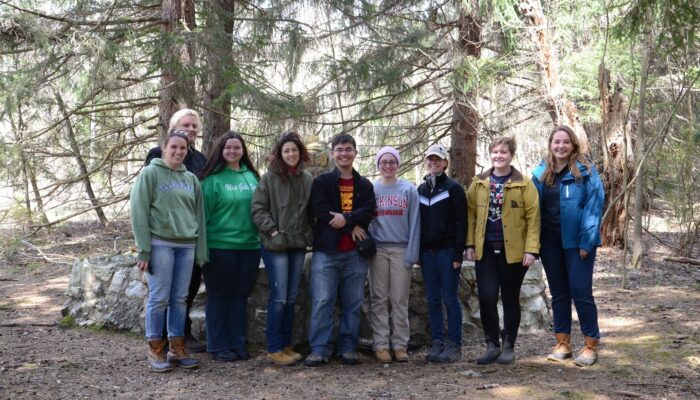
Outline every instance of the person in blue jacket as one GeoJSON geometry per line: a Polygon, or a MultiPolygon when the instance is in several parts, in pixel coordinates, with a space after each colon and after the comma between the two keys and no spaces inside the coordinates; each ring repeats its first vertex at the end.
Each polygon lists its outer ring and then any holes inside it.
{"type": "Polygon", "coordinates": [[[584,345],[574,362],[579,366],[591,366],[597,361],[600,335],[597,310],[592,291],[592,278],[597,246],[601,245],[600,228],[604,192],[601,180],[595,168],[581,152],[581,146],[573,130],[567,126],[561,126],[554,129],[549,136],[547,157],[533,170],[533,181],[539,192],[541,209],[541,247],[540,254],[547,277],[551,294],[555,336],[557,343],[547,360],[557,362],[572,358],[570,339],[572,315],[571,302],[575,305],[584,339],[584,345]]]}

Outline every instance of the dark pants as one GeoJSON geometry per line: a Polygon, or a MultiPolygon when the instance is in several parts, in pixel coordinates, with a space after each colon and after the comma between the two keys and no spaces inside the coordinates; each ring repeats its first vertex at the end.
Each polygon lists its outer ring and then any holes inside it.
{"type": "Polygon", "coordinates": [[[234,250],[210,249],[210,262],[203,269],[204,280],[207,292],[206,311],[207,351],[213,353],[228,350],[244,349],[246,344],[247,306],[247,300],[256,282],[260,261],[260,250],[234,250]]]}
{"type": "MultiPolygon", "coordinates": [[[[186,309],[184,330],[186,338],[192,336],[192,321],[190,317],[190,311],[195,298],[198,293],[201,284],[202,278],[202,267],[195,263],[193,266],[191,279],[190,281],[186,303],[186,309]]],[[[168,337],[167,329],[165,326],[163,332],[163,337],[168,337]]],[[[167,317],[167,310],[166,315],[167,317]]]]}
{"type": "Polygon", "coordinates": [[[593,268],[596,256],[596,250],[591,251],[585,259],[580,258],[579,249],[563,249],[560,234],[543,231],[540,254],[547,277],[552,300],[553,319],[555,333],[571,334],[572,314],[571,302],[575,305],[582,333],[586,336],[599,339],[600,335],[598,326],[597,309],[592,292],[592,284],[593,268]]]}
{"type": "Polygon", "coordinates": [[[510,344],[514,345],[519,327],[521,316],[521,312],[519,300],[521,286],[528,268],[519,263],[507,263],[504,247],[499,254],[494,254],[493,246],[489,243],[485,243],[483,256],[480,261],[476,261],[475,268],[481,319],[486,341],[498,345],[500,328],[497,304],[500,290],[503,309],[503,317],[504,325],[503,330],[504,340],[508,340],[510,344]]]}
{"type": "Polygon", "coordinates": [[[453,268],[453,249],[449,249],[423,250],[420,254],[421,268],[425,286],[428,309],[429,322],[432,340],[437,341],[445,340],[443,306],[447,313],[447,339],[458,345],[462,345],[462,316],[461,305],[458,295],[458,290],[461,268],[453,268]]]}

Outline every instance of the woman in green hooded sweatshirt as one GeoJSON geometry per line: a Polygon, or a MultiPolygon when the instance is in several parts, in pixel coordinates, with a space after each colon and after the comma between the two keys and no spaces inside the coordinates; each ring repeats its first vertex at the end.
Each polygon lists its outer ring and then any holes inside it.
{"type": "Polygon", "coordinates": [[[251,356],[246,349],[247,300],[256,281],[260,262],[260,242],[257,229],[251,218],[251,205],[253,196],[259,180],[259,174],[250,159],[243,137],[238,133],[229,130],[217,143],[209,154],[207,163],[201,176],[206,214],[206,227],[210,261],[202,270],[207,293],[206,310],[207,351],[218,361],[248,360],[251,356]]]}
{"type": "Polygon", "coordinates": [[[183,163],[188,151],[188,138],[183,131],[175,130],[168,134],[162,147],[162,158],[155,159],[141,171],[131,191],[131,222],[138,253],[137,267],[146,273],[149,290],[145,313],[146,336],[149,344],[148,363],[152,370],[158,372],[171,371],[172,364],[184,368],[196,368],[200,365],[197,360],[189,358],[185,345],[185,335],[184,331],[187,295],[194,263],[205,264],[207,255],[204,227],[204,209],[200,182],[192,173],[188,172],[183,163]],[[163,328],[166,323],[166,308],[167,312],[167,332],[170,344],[167,356],[163,353],[166,341],[163,335],[163,328]]]}

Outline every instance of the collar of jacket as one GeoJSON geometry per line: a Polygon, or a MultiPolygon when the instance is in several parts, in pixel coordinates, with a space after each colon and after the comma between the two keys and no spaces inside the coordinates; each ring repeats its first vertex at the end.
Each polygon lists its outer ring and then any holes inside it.
{"type": "MultiPolygon", "coordinates": [[[[511,166],[511,175],[508,181],[510,183],[522,183],[524,179],[522,174],[514,167],[511,166]]],[[[481,181],[487,181],[495,168],[492,167],[480,174],[476,177],[481,181]]]]}
{"type": "MultiPolygon", "coordinates": [[[[446,172],[444,170],[443,173],[437,176],[436,177],[436,186],[440,185],[442,183],[446,180],[447,176],[446,172]]],[[[429,180],[428,179],[431,175],[429,174],[425,176],[424,176],[423,180],[427,183],[429,184],[429,180]]]]}
{"type": "MultiPolygon", "coordinates": [[[[546,169],[546,164],[543,159],[534,170],[533,175],[537,180],[541,181],[543,176],[546,169]]],[[[586,176],[590,175],[590,171],[585,165],[578,161],[576,161],[576,165],[580,172],[582,177],[586,177],[586,176]]],[[[574,180],[574,176],[569,170],[566,175],[563,177],[562,181],[574,180]]]]}
{"type": "MultiPolygon", "coordinates": [[[[282,170],[281,166],[277,160],[278,159],[273,159],[273,160],[269,162],[268,169],[272,172],[279,175],[282,175],[282,170]]],[[[295,174],[293,174],[297,176],[302,174],[305,168],[305,165],[303,161],[300,161],[297,167],[295,174]]]]}
{"type": "MultiPolygon", "coordinates": [[[[353,178],[355,182],[356,185],[361,178],[361,176],[353,167],[352,172],[353,178]]],[[[335,180],[337,181],[340,179],[341,175],[341,171],[336,167],[333,172],[332,171],[335,180]]]]}

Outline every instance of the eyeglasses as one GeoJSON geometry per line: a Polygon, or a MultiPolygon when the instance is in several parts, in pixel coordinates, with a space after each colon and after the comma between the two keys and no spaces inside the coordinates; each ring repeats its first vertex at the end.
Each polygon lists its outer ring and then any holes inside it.
{"type": "Polygon", "coordinates": [[[398,165],[398,162],[393,160],[383,160],[385,161],[380,161],[379,164],[383,166],[391,166],[398,165]]]}

